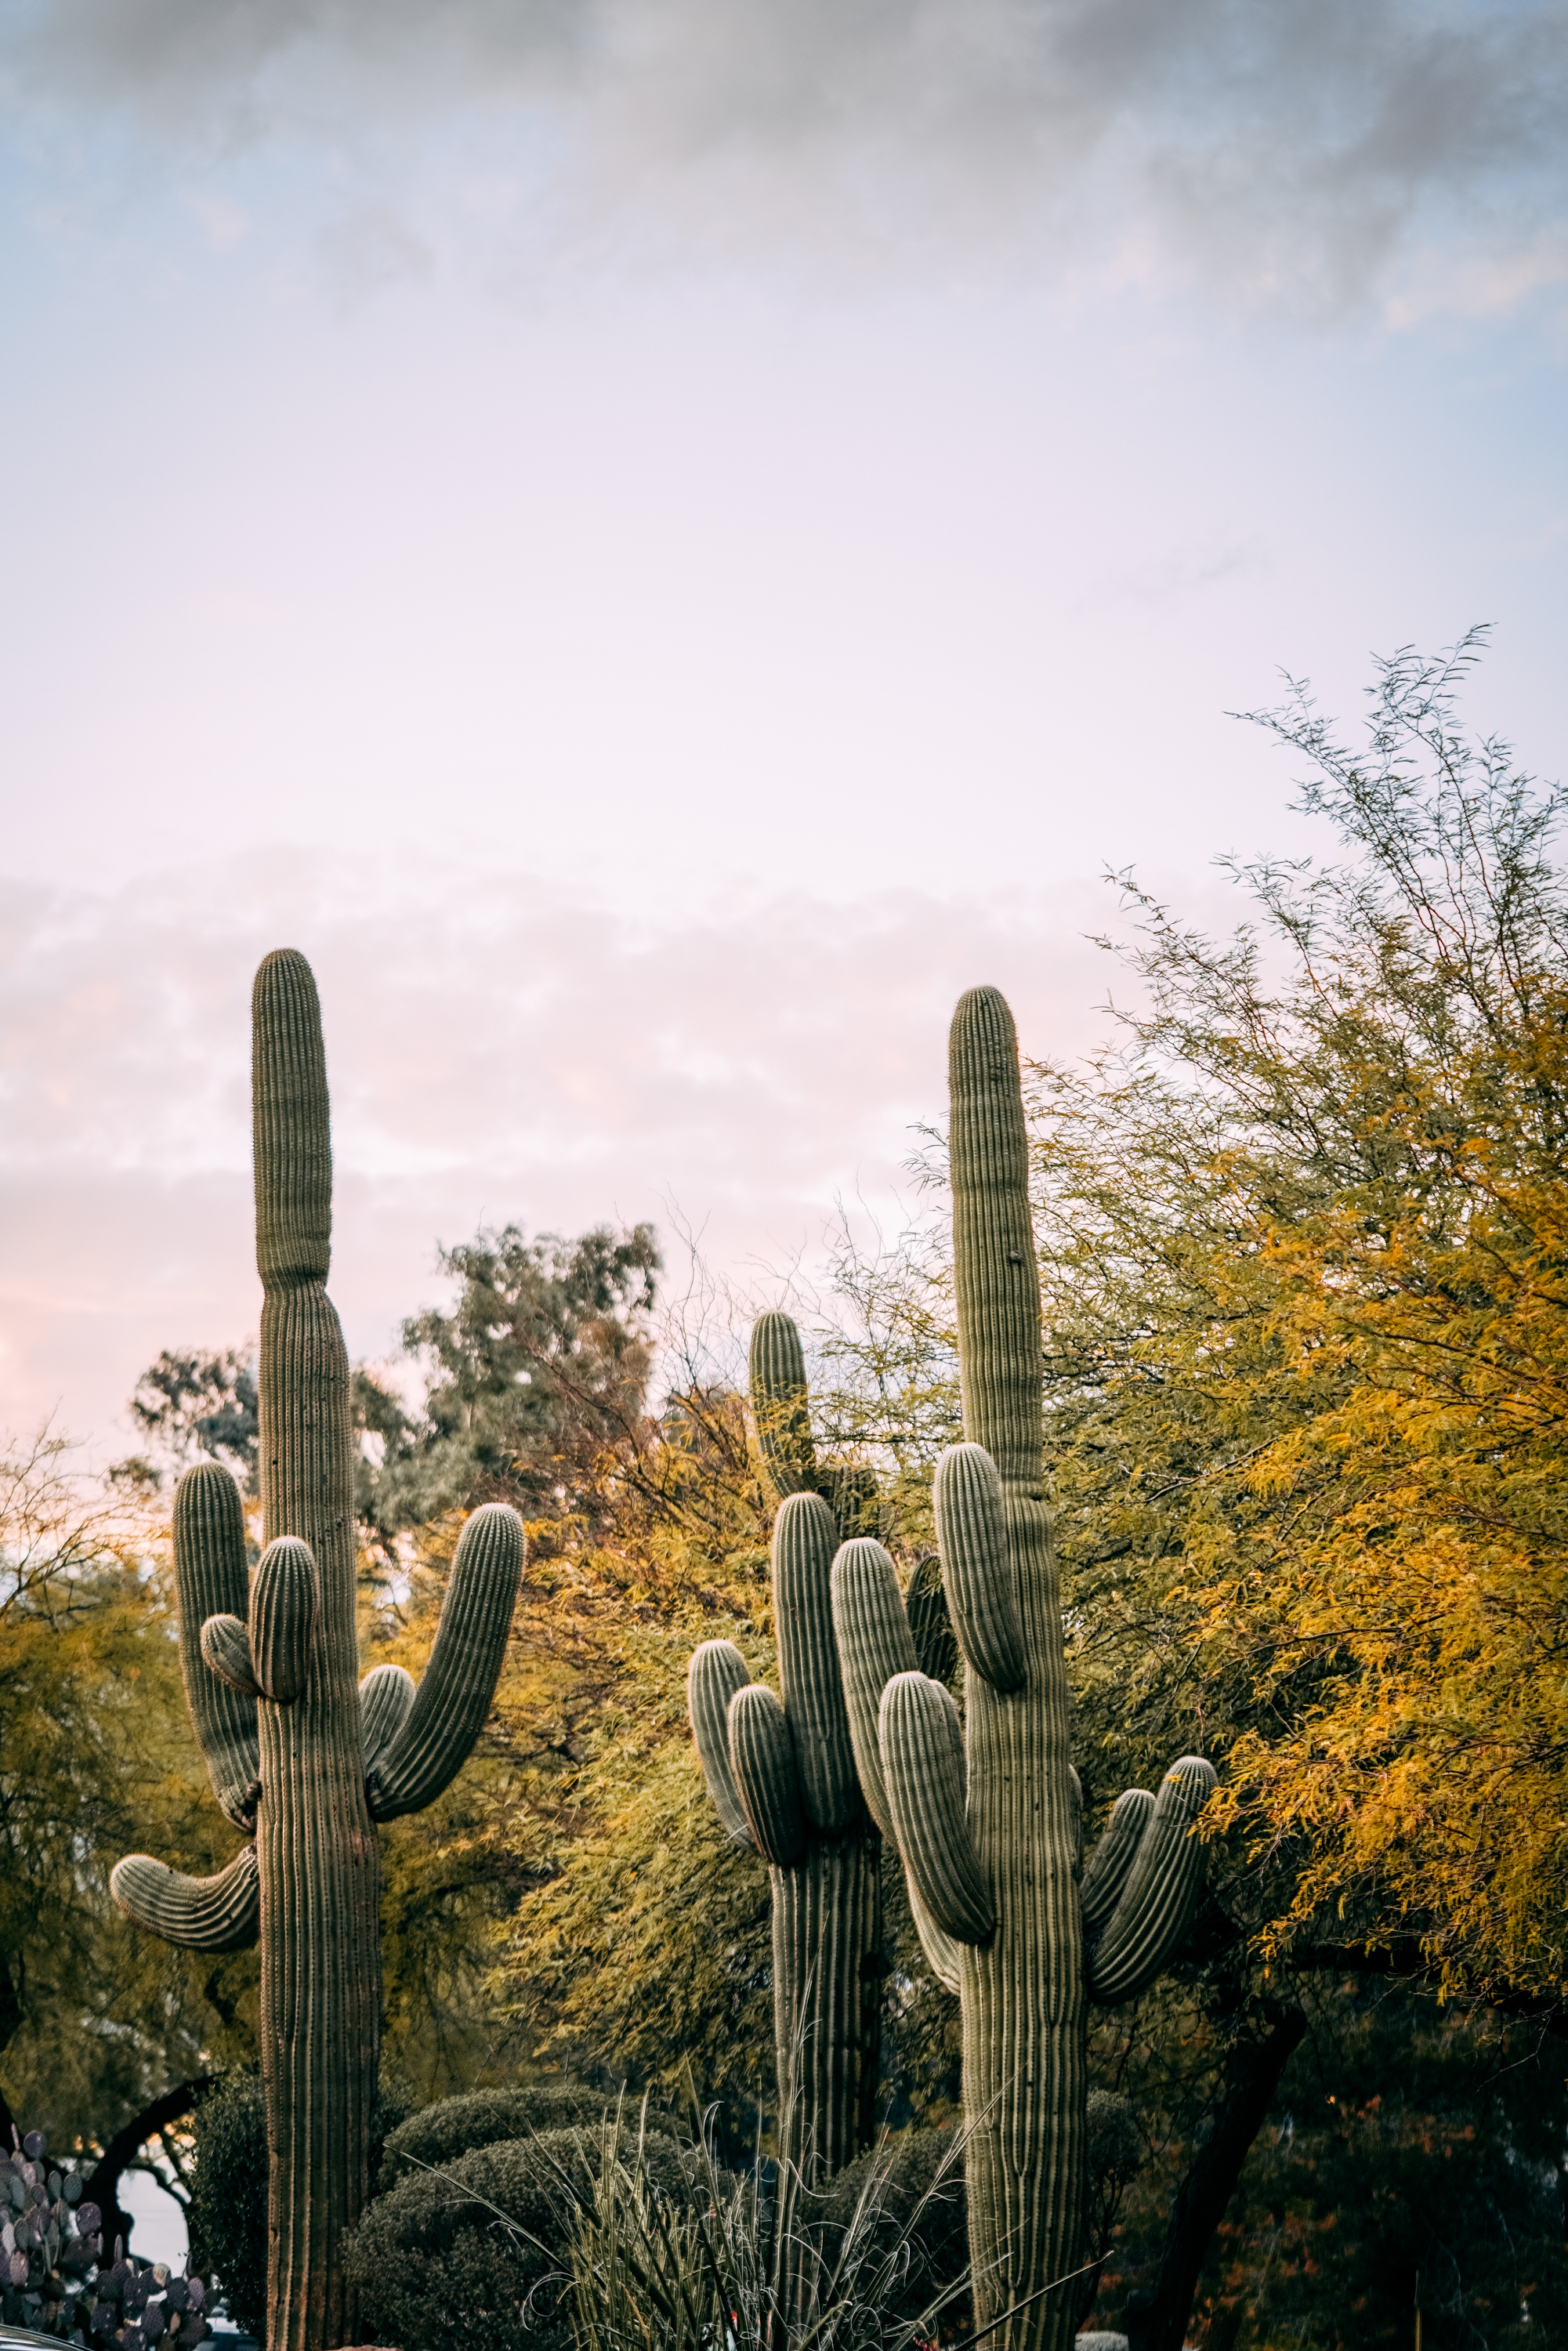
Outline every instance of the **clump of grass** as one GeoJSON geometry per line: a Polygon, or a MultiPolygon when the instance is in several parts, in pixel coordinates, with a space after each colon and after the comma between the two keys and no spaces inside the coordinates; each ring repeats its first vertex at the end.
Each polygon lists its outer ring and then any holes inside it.
{"type": "Polygon", "coordinates": [[[895,2226],[889,2228],[883,2193],[894,2168],[893,2142],[885,2142],[867,2168],[852,2212],[830,2223],[822,2220],[793,2162],[755,2163],[738,2178],[724,2169],[715,2151],[711,2119],[698,2116],[685,2149],[691,2195],[676,2203],[654,2181],[643,2156],[643,2118],[632,2129],[623,2109],[604,2120],[594,2193],[577,2203],[570,2240],[574,2331],[580,2351],[907,2351],[936,2339],[942,2311],[968,2294],[967,2274],[944,2286],[913,2316],[907,2314],[909,2281],[920,2267],[923,2221],[945,2189],[951,2193],[962,2156],[962,2136],[956,2133],[930,2186],[895,2226]]]}

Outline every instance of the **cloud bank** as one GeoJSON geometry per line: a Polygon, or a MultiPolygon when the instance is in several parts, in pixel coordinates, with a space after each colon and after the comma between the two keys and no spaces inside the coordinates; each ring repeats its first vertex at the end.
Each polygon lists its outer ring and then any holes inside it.
{"type": "Polygon", "coordinates": [[[1105,914],[1095,891],[950,904],[904,892],[836,909],[804,896],[728,904],[675,928],[611,916],[524,878],[393,868],[314,884],[303,862],[278,856],[183,873],[102,898],[5,891],[0,1067],[0,1426],[26,1430],[51,1411],[108,1458],[128,1447],[114,1427],[137,1375],[162,1346],[230,1344],[257,1325],[249,1181],[248,989],[260,954],[293,943],[309,954],[323,994],[337,1160],[333,1290],[355,1355],[388,1352],[401,1318],[441,1293],[434,1250],[492,1222],[576,1232],[599,1220],[655,1220],[678,1267],[677,1209],[716,1272],[770,1295],[801,1251],[814,1250],[840,1197],[895,1217],[913,1123],[944,1115],[946,1020],[962,987],[987,978],[1009,990],[1027,1048],[1075,1052],[1099,1033],[1108,970],[1082,935],[1105,914]]]}
{"type": "Polygon", "coordinates": [[[1194,270],[1246,298],[1343,308],[1398,279],[1405,303],[1503,304],[1568,266],[1567,12],[1563,0],[51,0],[11,9],[4,70],[19,100],[114,109],[214,155],[269,141],[325,141],[340,164],[353,147],[447,125],[472,231],[486,213],[526,242],[613,234],[651,255],[669,243],[721,256],[780,242],[849,256],[966,252],[996,238],[1056,264],[1134,280],[1194,270]]]}

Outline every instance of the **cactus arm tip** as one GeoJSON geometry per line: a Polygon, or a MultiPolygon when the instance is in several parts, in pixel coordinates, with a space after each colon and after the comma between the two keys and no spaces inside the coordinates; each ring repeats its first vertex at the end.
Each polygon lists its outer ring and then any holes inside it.
{"type": "Polygon", "coordinates": [[[280,1705],[293,1705],[303,1693],[308,1678],[321,1605],[321,1585],[316,1560],[308,1543],[286,1535],[269,1544],[259,1563],[250,1593],[249,1651],[252,1672],[262,1697],[280,1705]]]}
{"type": "Polygon", "coordinates": [[[754,1844],[766,1859],[778,1868],[792,1868],[805,1854],[810,1827],[801,1793],[793,1740],[784,1707],[776,1694],[764,1684],[747,1683],[730,1701],[727,1725],[730,1768],[754,1844]]]}
{"type": "Polygon", "coordinates": [[[817,1471],[809,1415],[804,1355],[796,1324],[788,1314],[775,1309],[760,1315],[753,1327],[749,1349],[749,1390],[759,1450],[768,1477],[779,1499],[817,1489],[817,1471]]]}
{"type": "Polygon", "coordinates": [[[1169,1768],[1149,1813],[1112,1914],[1093,1947],[1086,1954],[1086,1980],[1091,1997],[1102,2005],[1116,2005],[1135,1997],[1159,1974],[1177,1947],[1189,1917],[1204,1875],[1204,1847],[1191,1830],[1217,1783],[1217,1773],[1204,1758],[1184,1756],[1169,1768]]]}
{"type": "Polygon", "coordinates": [[[181,1665],[188,1708],[213,1791],[226,1816],[250,1835],[255,1823],[233,1799],[255,1782],[259,1764],[254,1685],[248,1695],[219,1672],[202,1646],[202,1632],[207,1621],[217,1615],[231,1617],[242,1631],[249,1608],[243,1508],[235,1479],[219,1462],[204,1458],[183,1475],[176,1491],[172,1527],[181,1665]]]}
{"type": "Polygon", "coordinates": [[[860,1537],[841,1545],[833,1560],[831,1582],[832,1618],[854,1763],[866,1804],[884,1837],[897,1841],[883,1774],[878,1719],[883,1690],[894,1675],[917,1669],[916,1652],[893,1561],[880,1541],[860,1537]]]}
{"type": "Polygon", "coordinates": [[[518,1514],[507,1505],[491,1503],[472,1513],[459,1541],[429,1663],[411,1706],[368,1778],[371,1812],[382,1823],[423,1809],[444,1791],[469,1756],[488,1716],[505,1656],[524,1564],[524,1531],[518,1514]]]}
{"type": "Polygon", "coordinates": [[[749,1684],[749,1671],[738,1648],[727,1640],[713,1640],[700,1645],[690,1660],[687,1684],[688,1715],[708,1792],[724,1829],[733,1844],[750,1847],[754,1841],[731,1765],[728,1740],[728,1710],[737,1693],[749,1684]]]}
{"type": "Polygon", "coordinates": [[[802,1799],[813,1830],[829,1838],[842,1835],[864,1817],[832,1618],[831,1579],[839,1531],[833,1511],[821,1495],[800,1493],[787,1499],[777,1512],[772,1539],[774,1616],[783,1702],[793,1742],[802,1799]]]}
{"type": "Polygon", "coordinates": [[[1114,1910],[1134,1861],[1141,1840],[1156,1805],[1153,1793],[1135,1788],[1124,1791],[1116,1801],[1105,1828],[1084,1870],[1081,1890],[1081,1915],[1086,1943],[1094,1943],[1114,1910]]]}
{"type": "Polygon", "coordinates": [[[131,1855],[116,1864],[110,1875],[110,1892],[119,1908],[136,1924],[178,1948],[216,1953],[247,1949],[258,1940],[260,1907],[259,1877],[255,1848],[247,1844],[223,1871],[206,1879],[193,1878],[145,1855],[131,1855]]]}
{"type": "Polygon", "coordinates": [[[238,1617],[225,1613],[210,1615],[202,1625],[199,1638],[201,1656],[210,1670],[232,1689],[253,1702],[263,1694],[254,1676],[247,1627],[238,1617]]]}
{"type": "Polygon", "coordinates": [[[415,1699],[415,1687],[413,1677],[400,1666],[386,1663],[368,1672],[359,1685],[361,1749],[366,1772],[371,1772],[402,1726],[415,1699]]]}
{"type": "Polygon", "coordinates": [[[988,1941],[997,1923],[991,1892],[966,1817],[964,1741],[954,1700],[944,1687],[914,1671],[894,1676],[882,1695],[879,1725],[883,1771],[899,1852],[927,1911],[943,1931],[958,1942],[979,1946],[988,1941]]]}
{"type": "Polygon", "coordinates": [[[998,1469],[989,1454],[978,1444],[966,1442],[948,1447],[938,1458],[934,1478],[934,1503],[944,1577],[955,1633],[967,1664],[1002,1694],[1020,1689],[1027,1680],[1029,1661],[1008,1542],[1005,1508],[998,1469]]]}

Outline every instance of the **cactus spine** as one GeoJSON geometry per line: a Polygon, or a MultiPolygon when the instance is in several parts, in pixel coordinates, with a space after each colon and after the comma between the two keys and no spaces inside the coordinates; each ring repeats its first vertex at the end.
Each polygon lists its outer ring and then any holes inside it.
{"type": "Polygon", "coordinates": [[[400,1668],[381,1667],[356,1688],[355,1531],[349,1369],[338,1317],[324,1290],[329,1258],[331,1163],[325,1062],[315,981],[302,956],[281,950],[262,962],[255,986],[253,1068],[257,1262],[263,1283],[260,1429],[266,1549],[254,1578],[247,1577],[242,1514],[234,1480],[216,1462],[197,1463],[180,1482],[173,1518],[182,1663],[192,1719],[220,1808],[253,1842],[214,1880],[191,1880],[141,1855],[120,1862],[110,1884],[131,1918],[176,1945],[213,1950],[261,1943],[261,2055],[269,2153],[269,2351],[319,2351],[354,2339],[340,2241],[363,2205],[380,2032],[379,1865],[373,1823],[429,1802],[465,1761],[495,1693],[522,1567],[522,1525],[509,1509],[475,1512],[459,1544],[428,1670],[418,1692],[400,1668]]]}
{"type": "Polygon", "coordinates": [[[1081,1798],[1069,1757],[1069,1702],[1056,1569],[1043,1488],[1040,1309],[1016,1037],[1009,1007],[995,989],[977,988],[959,1000],[950,1039],[951,1154],[957,1313],[966,1440],[938,1460],[934,1490],[944,1583],[967,1673],[964,1723],[946,1688],[923,1674],[891,1562],[876,1544],[846,1543],[834,1564],[834,1616],[857,1761],[869,1804],[904,1858],[916,1922],[936,1971],[961,1992],[968,2209],[977,2316],[1000,2351],[1065,2351],[1077,2305],[1072,2287],[1030,2301],[1082,2261],[1087,1999],[1126,2000],[1154,1979],[1181,1936],[1200,1879],[1201,1850],[1187,1832],[1215,1781],[1207,1763],[1187,1757],[1168,1772],[1157,1800],[1137,1790],[1122,1797],[1080,1890],[1081,1798]]]}
{"type": "MultiPolygon", "coordinates": [[[[800,1340],[787,1315],[763,1316],[751,1343],[753,1404],[765,1462],[781,1499],[772,1537],[774,1609],[782,1697],[752,1680],[739,1650],[725,1640],[705,1643],[691,1658],[687,1695],[695,1740],[716,1808],[734,1844],[753,1846],[769,1865],[776,2052],[780,2114],[789,2120],[785,2149],[810,2185],[833,2174],[873,2142],[880,2041],[881,1954],[880,1837],[866,1813],[857,1780],[831,1622],[831,1575],[841,1524],[821,1492],[811,1450],[800,1340]]],[[[850,1474],[839,1481],[856,1510],[866,1508],[863,1488],[850,1474]]]]}

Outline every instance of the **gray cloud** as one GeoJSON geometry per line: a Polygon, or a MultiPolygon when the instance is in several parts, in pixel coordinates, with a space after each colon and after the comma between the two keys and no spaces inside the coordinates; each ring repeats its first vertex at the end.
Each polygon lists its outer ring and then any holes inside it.
{"type": "Polygon", "coordinates": [[[479,107],[491,149],[518,155],[518,237],[606,235],[718,253],[772,240],[852,256],[927,256],[995,238],[1050,263],[1136,280],[1196,268],[1247,298],[1342,307],[1381,289],[1434,238],[1453,254],[1474,302],[1563,217],[1567,183],[1568,7],[1555,0],[52,0],[11,32],[9,76],[21,91],[128,108],[179,136],[231,141],[315,131],[340,141],[479,107]]]}

